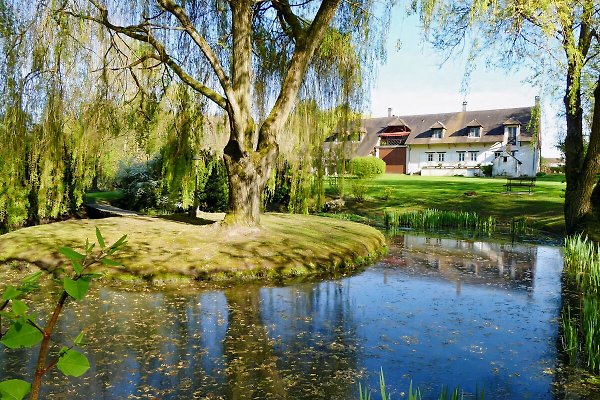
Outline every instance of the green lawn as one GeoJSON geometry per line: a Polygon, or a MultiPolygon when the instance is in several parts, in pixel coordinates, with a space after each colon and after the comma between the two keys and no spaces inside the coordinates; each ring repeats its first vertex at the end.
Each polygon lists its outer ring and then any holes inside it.
{"type": "Polygon", "coordinates": [[[112,191],[87,192],[84,197],[84,203],[90,203],[109,202],[113,200],[117,200],[121,199],[124,195],[121,190],[116,190],[112,191]]]}
{"type": "Polygon", "coordinates": [[[205,221],[180,220],[172,218],[138,216],[97,219],[72,220],[20,229],[0,236],[0,282],[4,278],[3,274],[16,273],[6,265],[14,263],[19,266],[23,263],[34,264],[44,269],[52,270],[65,262],[64,258],[58,251],[59,246],[70,246],[79,250],[87,238],[95,242],[95,227],[99,228],[107,242],[114,242],[123,234],[128,234],[128,244],[114,259],[123,263],[122,267],[97,267],[108,276],[129,279],[141,278],[155,280],[165,280],[185,278],[203,280],[234,280],[276,278],[305,275],[317,275],[329,271],[355,267],[370,262],[382,253],[386,245],[384,236],[377,229],[356,223],[315,216],[269,213],[262,215],[260,228],[229,227],[217,224],[205,225],[205,221]]]}
{"type": "MultiPolygon", "coordinates": [[[[526,217],[530,222],[530,227],[562,235],[564,231],[563,209],[565,184],[563,175],[555,175],[539,177],[531,194],[519,192],[507,193],[504,186],[506,179],[500,178],[432,177],[387,174],[364,182],[368,187],[367,195],[364,201],[356,201],[353,196],[353,186],[357,181],[349,178],[345,183],[346,201],[346,212],[361,215],[381,222],[385,208],[410,211],[432,208],[443,210],[474,211],[483,216],[494,216],[501,222],[508,222],[513,217],[526,217]],[[468,192],[476,192],[471,197],[464,194],[468,192]]],[[[333,191],[329,188],[326,193],[333,196],[333,191]]]]}

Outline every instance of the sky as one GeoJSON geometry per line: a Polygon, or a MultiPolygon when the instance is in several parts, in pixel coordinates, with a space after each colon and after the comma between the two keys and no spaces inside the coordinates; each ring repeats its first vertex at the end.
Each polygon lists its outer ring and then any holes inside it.
{"type": "MultiPolygon", "coordinates": [[[[513,71],[509,73],[500,69],[491,70],[482,65],[476,68],[469,81],[468,93],[464,95],[461,90],[465,70],[466,54],[460,55],[442,64],[443,56],[421,40],[422,35],[417,17],[413,16],[407,17],[401,8],[393,11],[387,46],[387,62],[379,68],[379,72],[371,92],[370,113],[372,117],[386,116],[388,107],[392,107],[392,114],[398,115],[424,114],[461,111],[463,101],[467,101],[467,110],[479,110],[533,106],[537,95],[542,93],[541,89],[525,82],[527,71],[513,71]],[[399,50],[396,45],[399,39],[402,44],[399,50]]],[[[562,121],[555,116],[560,106],[556,100],[542,98],[542,156],[547,157],[559,157],[560,153],[556,150],[557,134],[562,121]]]]}

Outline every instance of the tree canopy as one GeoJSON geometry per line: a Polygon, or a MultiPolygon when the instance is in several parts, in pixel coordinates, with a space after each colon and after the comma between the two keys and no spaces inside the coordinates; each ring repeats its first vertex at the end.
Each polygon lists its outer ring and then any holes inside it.
{"type": "MultiPolygon", "coordinates": [[[[271,177],[280,153],[296,164],[314,152],[298,153],[300,143],[310,137],[297,121],[322,121],[322,117],[307,117],[307,111],[358,109],[373,72],[372,65],[385,56],[383,49],[389,13],[373,0],[252,1],[200,0],[175,2],[171,0],[137,0],[125,1],[71,0],[34,3],[4,0],[0,1],[0,37],[3,51],[1,89],[6,100],[0,109],[2,139],[7,143],[2,158],[11,164],[3,172],[0,181],[0,219],[5,226],[22,224],[24,219],[56,217],[81,204],[83,191],[117,168],[119,160],[133,154],[151,154],[168,143],[166,174],[175,188],[182,180],[188,183],[196,179],[188,172],[201,147],[223,154],[229,178],[229,211],[232,222],[256,223],[259,217],[261,192],[271,177]],[[25,207],[27,215],[7,211],[13,207],[25,207]],[[7,193],[15,190],[23,192],[16,197],[7,193]],[[303,103],[316,106],[297,107],[303,103]],[[16,214],[20,220],[9,221],[16,214]],[[297,111],[300,116],[289,119],[297,111]]],[[[189,193],[189,183],[176,190],[189,193]]]]}
{"type": "Polygon", "coordinates": [[[546,0],[538,1],[504,0],[489,1],[473,0],[465,2],[438,0],[425,0],[413,3],[413,10],[420,12],[429,39],[437,48],[451,52],[468,49],[471,68],[484,60],[486,64],[511,69],[527,66],[533,72],[531,79],[552,89],[550,93],[561,92],[563,97],[566,131],[564,146],[566,166],[565,221],[568,234],[583,230],[592,217],[591,197],[600,169],[600,103],[595,101],[600,95],[598,56],[600,49],[600,4],[592,0],[546,0]],[[588,114],[587,125],[583,116],[588,114]]]}

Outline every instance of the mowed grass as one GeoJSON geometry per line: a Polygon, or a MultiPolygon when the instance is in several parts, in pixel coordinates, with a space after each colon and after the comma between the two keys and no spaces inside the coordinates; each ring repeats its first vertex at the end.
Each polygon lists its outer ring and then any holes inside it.
{"type": "MultiPolygon", "coordinates": [[[[394,174],[385,174],[380,177],[362,182],[369,187],[364,201],[358,201],[353,198],[352,185],[357,181],[349,178],[345,183],[346,212],[361,215],[379,221],[383,220],[384,210],[391,209],[401,211],[417,211],[434,208],[439,210],[475,212],[484,217],[493,216],[501,223],[509,223],[513,217],[525,217],[529,227],[557,234],[564,234],[563,206],[564,202],[564,176],[558,175],[539,177],[530,195],[525,188],[515,188],[513,192],[505,192],[506,178],[431,177],[394,174]]],[[[334,196],[330,187],[328,194],[334,196]]]]}
{"type": "Polygon", "coordinates": [[[0,236],[0,276],[9,268],[8,263],[25,262],[49,270],[66,265],[65,260],[58,251],[59,246],[70,246],[76,249],[82,248],[86,238],[92,242],[96,240],[95,227],[99,228],[107,242],[113,242],[123,235],[128,235],[128,242],[125,248],[113,258],[124,265],[120,267],[103,267],[100,271],[115,278],[165,281],[184,278],[206,281],[220,281],[277,278],[312,275],[347,270],[370,262],[385,250],[385,238],[377,229],[357,223],[314,216],[269,213],[262,216],[260,228],[240,228],[222,227],[218,224],[204,225],[157,217],[117,217],[94,220],[73,220],[25,228],[0,236]]]}
{"type": "Polygon", "coordinates": [[[108,202],[121,199],[125,194],[120,190],[115,190],[113,191],[105,191],[91,192],[87,192],[84,197],[84,202],[89,203],[108,202]]]}

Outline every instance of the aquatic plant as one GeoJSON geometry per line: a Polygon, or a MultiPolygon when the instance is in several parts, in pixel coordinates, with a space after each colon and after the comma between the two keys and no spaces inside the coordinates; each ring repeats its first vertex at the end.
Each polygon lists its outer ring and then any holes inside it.
{"type": "Polygon", "coordinates": [[[567,299],[568,304],[562,309],[562,337],[563,349],[568,355],[571,364],[576,364],[578,360],[582,366],[595,373],[600,373],[600,247],[582,235],[573,236],[565,239],[564,254],[565,266],[563,274],[564,282],[567,289],[573,292],[567,299]],[[570,316],[573,309],[573,317],[570,316]]]}
{"type": "Polygon", "coordinates": [[[510,225],[510,233],[512,240],[519,239],[523,237],[527,232],[527,219],[524,217],[512,217],[510,225]]]}
{"type": "Polygon", "coordinates": [[[80,333],[69,346],[61,345],[54,358],[48,361],[48,357],[51,351],[53,334],[60,316],[68,300],[80,301],[86,296],[91,281],[101,276],[89,270],[92,265],[99,264],[110,266],[117,266],[121,264],[109,258],[126,244],[126,235],[111,245],[107,245],[97,227],[96,236],[100,249],[99,253],[94,251],[96,243],[91,243],[86,239],[84,254],[80,253],[69,247],[60,247],[59,252],[68,259],[72,267],[71,274],[63,278],[63,290],[45,326],[38,323],[38,312],[30,312],[30,308],[24,300],[28,294],[38,289],[38,281],[43,272],[35,273],[24,278],[19,286],[6,285],[0,299],[0,317],[8,320],[10,324],[6,331],[0,330],[0,343],[11,349],[30,348],[40,345],[37,358],[35,371],[32,383],[19,379],[11,379],[0,382],[0,398],[7,399],[20,400],[30,393],[29,400],[38,400],[43,377],[55,367],[66,376],[80,377],[91,367],[85,355],[73,349],[82,345],[84,334],[80,333]],[[10,312],[5,310],[10,306],[10,312]]]}
{"type": "Polygon", "coordinates": [[[584,293],[600,293],[600,247],[581,234],[565,238],[564,254],[565,266],[565,277],[575,282],[578,289],[584,293]]]}
{"type": "MultiPolygon", "coordinates": [[[[441,392],[437,398],[439,400],[462,400],[466,397],[464,391],[459,388],[461,387],[455,387],[451,392],[447,386],[442,386],[441,392]]],[[[382,400],[390,400],[391,398],[387,392],[387,391],[383,369],[381,369],[379,376],[379,392],[382,400]]],[[[422,400],[422,395],[421,390],[417,387],[413,389],[413,383],[411,379],[406,397],[409,400],[422,400]]],[[[371,392],[367,387],[363,388],[359,381],[359,400],[371,400],[371,392]]],[[[476,388],[474,398],[476,400],[484,400],[486,394],[482,388],[480,391],[478,385],[476,388]]]]}
{"type": "Polygon", "coordinates": [[[578,347],[578,337],[577,324],[575,320],[571,317],[571,310],[568,304],[563,310],[561,314],[562,333],[561,340],[562,345],[564,350],[568,356],[570,365],[575,365],[577,359],[578,347]]]}
{"type": "Polygon", "coordinates": [[[456,211],[445,211],[434,209],[428,209],[421,211],[415,211],[402,213],[396,216],[395,213],[386,211],[384,215],[384,220],[387,228],[392,227],[397,220],[397,226],[402,226],[417,229],[434,229],[447,228],[466,229],[486,233],[492,233],[495,229],[496,225],[496,221],[494,217],[480,217],[476,212],[456,211]]]}

